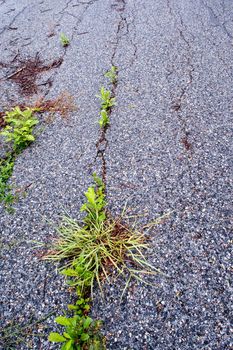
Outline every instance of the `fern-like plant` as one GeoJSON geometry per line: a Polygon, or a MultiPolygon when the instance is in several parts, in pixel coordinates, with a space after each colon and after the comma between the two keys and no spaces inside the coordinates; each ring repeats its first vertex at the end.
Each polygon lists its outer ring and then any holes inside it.
{"type": "Polygon", "coordinates": [[[19,107],[15,107],[12,111],[8,111],[4,117],[6,124],[5,128],[0,132],[0,136],[1,135],[5,137],[6,142],[11,143],[13,148],[14,152],[19,153],[24,149],[32,142],[36,139],[33,134],[34,127],[39,123],[38,119],[34,115],[35,109],[27,108],[25,110],[21,110],[19,107]]]}

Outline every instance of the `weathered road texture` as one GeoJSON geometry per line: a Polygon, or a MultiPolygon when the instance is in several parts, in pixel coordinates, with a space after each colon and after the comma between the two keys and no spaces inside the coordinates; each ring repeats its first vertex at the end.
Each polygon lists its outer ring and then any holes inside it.
{"type": "MultiPolygon", "coordinates": [[[[103,73],[113,64],[119,66],[119,79],[116,91],[117,105],[111,116],[111,127],[107,133],[108,145],[104,153],[107,169],[107,182],[108,200],[114,213],[119,212],[127,200],[133,214],[144,214],[139,219],[142,223],[150,221],[169,211],[170,216],[150,232],[152,244],[147,259],[166,274],[150,279],[157,286],[132,285],[122,304],[118,304],[122,286],[118,284],[107,288],[105,302],[96,293],[93,314],[104,320],[109,349],[158,350],[217,350],[230,349],[230,313],[231,305],[230,258],[232,243],[230,236],[230,219],[231,213],[230,160],[231,120],[233,108],[233,2],[229,0],[126,0],[12,1],[0,1],[1,79],[1,107],[27,100],[13,80],[3,80],[17,68],[17,60],[34,57],[38,53],[47,64],[55,59],[63,58],[63,62],[58,68],[45,72],[38,77],[38,93],[51,98],[65,90],[74,95],[78,110],[65,122],[58,117],[44,130],[35,143],[20,156],[16,163],[13,180],[19,189],[29,185],[27,197],[20,200],[13,216],[1,211],[2,260],[1,265],[1,318],[4,326],[10,319],[25,323],[32,316],[36,319],[70,301],[63,281],[54,271],[54,265],[45,264],[36,253],[31,240],[46,241],[53,237],[54,229],[50,222],[59,222],[59,216],[65,209],[74,216],[78,216],[78,209],[83,200],[83,192],[91,182],[90,172],[101,167],[101,160],[96,157],[96,143],[98,139],[98,117],[99,101],[94,97],[104,82],[103,73]],[[62,30],[71,40],[71,45],[64,51],[59,43],[59,34],[62,30]]],[[[31,343],[34,349],[58,349],[44,340],[34,338],[31,343]]],[[[53,317],[46,322],[53,329],[53,317]]],[[[19,349],[31,348],[24,344],[19,349]]]]}

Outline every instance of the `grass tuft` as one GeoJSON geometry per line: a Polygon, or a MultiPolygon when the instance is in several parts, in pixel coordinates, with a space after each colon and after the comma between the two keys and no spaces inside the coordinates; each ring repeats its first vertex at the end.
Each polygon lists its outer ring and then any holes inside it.
{"type": "Polygon", "coordinates": [[[104,191],[104,187],[100,179],[95,176],[96,182],[96,187],[90,187],[86,193],[87,203],[82,206],[86,212],[86,216],[83,220],[79,222],[67,216],[63,218],[62,224],[58,229],[58,238],[53,245],[52,250],[46,258],[52,260],[63,261],[64,265],[61,269],[61,273],[68,277],[68,284],[84,290],[89,287],[93,296],[93,287],[96,280],[102,293],[102,285],[104,281],[109,282],[113,274],[118,277],[123,275],[128,278],[124,290],[127,288],[129,281],[133,278],[142,281],[141,274],[153,274],[157,271],[146,260],[142,250],[147,249],[148,245],[144,234],[139,232],[125,223],[122,217],[115,219],[107,215],[104,191]]]}

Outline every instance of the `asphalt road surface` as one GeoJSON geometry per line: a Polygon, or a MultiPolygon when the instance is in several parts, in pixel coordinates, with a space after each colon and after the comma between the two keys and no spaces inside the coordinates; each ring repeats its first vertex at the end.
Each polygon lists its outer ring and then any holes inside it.
{"type": "MultiPolygon", "coordinates": [[[[103,301],[96,289],[92,315],[103,320],[108,350],[231,350],[230,319],[232,308],[231,269],[232,237],[230,232],[231,206],[231,176],[233,92],[233,0],[227,0],[19,0],[0,0],[0,106],[1,110],[23,103],[27,104],[41,97],[52,99],[65,92],[73,96],[77,110],[64,120],[58,114],[44,129],[33,144],[17,158],[11,181],[19,192],[28,192],[15,205],[15,214],[8,214],[4,208],[0,208],[1,254],[1,322],[4,329],[11,322],[21,325],[45,317],[56,309],[61,310],[71,299],[64,282],[52,264],[45,263],[35,247],[36,242],[46,242],[54,238],[56,226],[65,210],[74,217],[79,217],[79,208],[84,199],[83,193],[91,183],[91,174],[95,170],[100,174],[102,160],[97,155],[99,101],[95,96],[106,81],[104,74],[113,64],[119,68],[118,83],[115,91],[117,103],[111,114],[111,125],[106,134],[107,141],[103,153],[106,164],[106,180],[109,206],[114,214],[120,213],[126,201],[131,215],[139,215],[139,223],[150,222],[165,214],[167,218],[151,230],[151,247],[148,253],[148,260],[165,273],[154,277],[154,286],[132,284],[120,305],[119,300],[122,289],[121,282],[106,288],[106,297],[103,301]],[[25,64],[36,61],[40,68],[32,80],[14,79],[25,70],[25,64]],[[65,50],[58,39],[63,31],[71,41],[65,50]]],[[[16,345],[15,349],[59,349],[42,337],[28,337],[27,342],[16,345]]],[[[50,316],[37,332],[55,330],[54,316],[50,316]]],[[[2,349],[8,349],[2,341],[2,349]]]]}

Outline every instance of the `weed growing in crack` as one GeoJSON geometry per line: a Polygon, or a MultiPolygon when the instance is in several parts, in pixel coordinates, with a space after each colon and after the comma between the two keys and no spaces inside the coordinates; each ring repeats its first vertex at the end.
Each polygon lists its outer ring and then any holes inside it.
{"type": "Polygon", "coordinates": [[[63,33],[61,33],[60,36],[60,41],[63,47],[67,47],[70,43],[70,41],[67,36],[63,33]]]}
{"type": "Polygon", "coordinates": [[[60,270],[61,274],[65,275],[69,286],[76,288],[79,298],[76,304],[69,307],[74,313],[73,317],[69,318],[65,316],[59,317],[54,321],[66,327],[62,335],[58,333],[51,333],[49,337],[50,341],[64,343],[61,349],[70,349],[74,350],[83,349],[105,349],[104,338],[99,334],[100,321],[94,321],[86,315],[89,308],[83,296],[89,291],[93,297],[94,284],[97,282],[103,296],[102,283],[109,282],[121,276],[126,277],[122,296],[133,278],[143,282],[147,282],[140,276],[143,274],[155,274],[156,270],[147,262],[142,250],[148,248],[144,234],[139,232],[125,223],[123,217],[115,219],[107,212],[105,196],[105,187],[101,179],[93,174],[94,185],[89,187],[85,194],[86,198],[86,202],[81,206],[80,211],[85,213],[84,218],[79,222],[68,217],[64,217],[62,224],[58,229],[59,237],[54,243],[46,259],[56,261],[61,261],[64,265],[60,270]],[[85,304],[83,309],[80,307],[85,304]]]}
{"type": "Polygon", "coordinates": [[[116,66],[112,66],[110,70],[105,73],[105,77],[108,78],[113,85],[117,83],[117,68],[116,66]]]}
{"type": "Polygon", "coordinates": [[[0,135],[6,143],[10,145],[11,150],[0,160],[0,202],[3,202],[8,210],[12,211],[11,204],[20,196],[12,194],[12,186],[8,182],[9,178],[12,176],[15,160],[19,154],[33,142],[35,141],[34,130],[39,121],[35,116],[35,113],[42,113],[49,112],[49,119],[55,113],[59,113],[62,117],[66,118],[68,114],[76,109],[72,96],[67,93],[62,93],[57,98],[50,100],[39,99],[33,104],[29,106],[22,105],[14,107],[11,111],[3,112],[0,113],[1,119],[0,127],[2,125],[2,131],[0,131],[0,135]]]}
{"type": "Polygon", "coordinates": [[[13,203],[13,202],[15,198],[13,194],[11,192],[11,187],[8,183],[9,178],[12,176],[14,166],[14,162],[15,158],[12,154],[8,154],[5,159],[1,159],[0,162],[0,202],[4,202],[7,208],[8,207],[13,203]]]}
{"type": "Polygon", "coordinates": [[[109,126],[110,122],[110,119],[106,110],[102,110],[100,113],[100,117],[99,122],[100,128],[107,128],[105,127],[109,126]]]}
{"type": "Polygon", "coordinates": [[[81,293],[79,293],[79,298],[74,305],[68,305],[68,308],[72,314],[72,317],[68,317],[67,315],[59,316],[54,319],[56,323],[63,326],[66,330],[61,334],[55,332],[51,332],[48,339],[52,342],[56,342],[63,343],[61,350],[80,350],[84,349],[91,350],[105,350],[105,342],[102,335],[101,336],[100,330],[102,323],[98,320],[94,320],[87,315],[90,309],[89,298],[83,298],[81,293]]]}
{"type": "Polygon", "coordinates": [[[78,222],[68,217],[64,217],[62,226],[58,229],[59,237],[53,247],[53,253],[46,257],[51,260],[60,260],[65,261],[65,268],[61,268],[61,273],[69,278],[68,283],[71,286],[79,287],[82,292],[89,287],[93,296],[93,291],[94,283],[97,282],[101,291],[103,280],[110,282],[114,269],[118,276],[127,276],[126,289],[129,283],[132,278],[143,281],[139,274],[149,274],[154,272],[153,267],[146,262],[143,252],[148,246],[144,235],[133,228],[124,223],[124,218],[119,218],[115,219],[107,214],[104,190],[104,186],[101,179],[94,175],[95,187],[91,186],[85,194],[87,200],[85,204],[81,207],[81,211],[85,211],[86,215],[82,221],[78,222]]]}
{"type": "Polygon", "coordinates": [[[81,212],[85,212],[86,216],[84,217],[83,221],[86,225],[85,226],[87,229],[93,226],[93,223],[98,224],[100,224],[106,220],[106,214],[105,209],[106,205],[105,194],[105,187],[101,179],[94,173],[93,175],[94,185],[89,187],[87,191],[85,194],[87,201],[87,202],[82,205],[80,209],[81,212]]]}
{"type": "Polygon", "coordinates": [[[109,111],[111,107],[115,106],[116,102],[114,97],[111,97],[111,91],[106,89],[103,87],[101,87],[100,93],[101,94],[96,96],[101,100],[101,110],[109,111]]]}
{"type": "MultiPolygon", "coordinates": [[[[101,109],[99,123],[101,129],[106,129],[110,124],[110,120],[109,115],[111,112],[111,108],[116,105],[115,97],[112,96],[112,91],[108,90],[103,87],[101,87],[100,91],[100,95],[96,95],[101,101],[101,109]]],[[[107,77],[113,85],[117,83],[117,67],[114,66],[113,65],[109,71],[105,73],[105,77],[107,77]]]]}
{"type": "Polygon", "coordinates": [[[99,123],[101,129],[105,129],[106,128],[110,125],[110,121],[109,114],[112,107],[116,105],[115,98],[111,96],[111,91],[106,89],[103,87],[101,87],[100,93],[101,94],[96,96],[101,100],[101,109],[99,123]]]}
{"type": "MultiPolygon", "coordinates": [[[[128,287],[131,279],[147,283],[142,275],[154,274],[158,272],[153,266],[148,263],[143,253],[148,247],[146,236],[126,222],[124,216],[114,218],[107,210],[105,185],[106,164],[102,151],[102,180],[94,172],[93,176],[94,184],[85,192],[86,202],[80,207],[80,212],[85,213],[84,218],[78,221],[66,216],[64,217],[61,225],[58,229],[58,236],[46,258],[47,260],[58,261],[62,264],[60,271],[66,278],[69,286],[76,289],[78,296],[78,300],[75,305],[67,306],[73,313],[72,317],[62,316],[57,317],[54,321],[66,328],[62,334],[52,332],[49,337],[49,341],[62,343],[61,350],[106,350],[105,340],[100,331],[101,322],[92,320],[88,315],[89,304],[83,295],[93,296],[94,285],[97,284],[103,296],[104,295],[102,286],[105,282],[109,283],[121,276],[126,280],[122,294],[123,295],[128,287]]],[[[101,142],[106,141],[105,133],[110,121],[111,108],[116,105],[114,94],[115,85],[117,81],[117,67],[113,67],[105,75],[113,85],[111,91],[101,87],[100,93],[97,97],[101,100],[101,107],[99,123],[101,130],[101,135],[96,147],[98,152],[98,147],[101,142]]]]}
{"type": "Polygon", "coordinates": [[[37,109],[26,108],[25,110],[21,110],[19,107],[15,107],[10,111],[6,112],[5,116],[3,117],[6,124],[4,128],[0,133],[0,135],[4,137],[6,143],[9,143],[11,147],[11,151],[7,153],[5,157],[0,160],[0,202],[4,202],[7,208],[13,203],[16,198],[11,192],[12,188],[8,183],[8,181],[11,176],[13,172],[14,164],[16,157],[27,147],[35,140],[33,133],[35,126],[39,123],[38,119],[34,116],[34,112],[39,110],[37,109]]]}
{"type": "Polygon", "coordinates": [[[19,107],[15,107],[12,111],[7,112],[4,118],[6,125],[3,130],[0,134],[5,137],[5,141],[12,144],[13,151],[17,154],[21,153],[29,144],[35,140],[35,138],[33,135],[33,131],[35,127],[40,121],[35,117],[34,118],[34,113],[37,109],[26,108],[25,110],[21,110],[19,107]]]}

